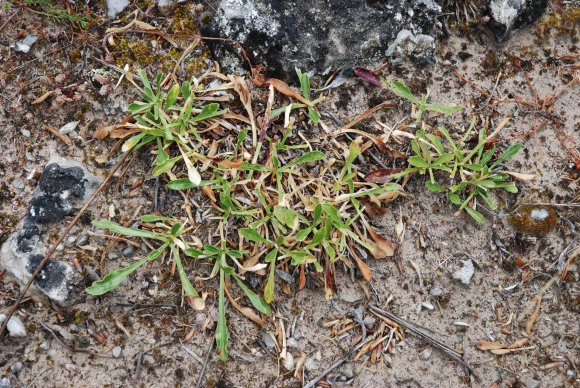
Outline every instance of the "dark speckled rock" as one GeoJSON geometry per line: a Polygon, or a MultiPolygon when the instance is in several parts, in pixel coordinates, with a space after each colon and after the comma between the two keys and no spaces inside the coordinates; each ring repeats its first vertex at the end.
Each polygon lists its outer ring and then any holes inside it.
{"type": "MultiPolygon", "coordinates": [[[[347,71],[357,66],[372,66],[381,64],[388,55],[398,60],[410,59],[423,64],[433,62],[435,45],[434,31],[441,8],[434,0],[312,0],[308,1],[290,0],[213,0],[211,9],[215,9],[216,13],[203,15],[201,19],[201,28],[204,35],[233,39],[241,43],[254,65],[260,63],[266,66],[270,75],[290,80],[295,78],[295,67],[308,71],[322,72],[329,68],[347,71]]],[[[239,49],[232,43],[220,41],[207,41],[214,55],[226,70],[239,72],[243,69],[248,70],[239,49]]]]}
{"type": "MultiPolygon", "coordinates": [[[[48,231],[65,217],[75,214],[95,190],[100,180],[87,171],[82,164],[60,158],[51,160],[47,165],[39,180],[37,188],[29,205],[27,217],[20,222],[15,232],[2,246],[0,250],[0,269],[4,269],[21,284],[26,283],[43,258],[48,248],[46,241],[48,231]]],[[[74,303],[83,285],[70,264],[51,258],[33,284],[32,291],[36,291],[63,305],[74,303]]]]}

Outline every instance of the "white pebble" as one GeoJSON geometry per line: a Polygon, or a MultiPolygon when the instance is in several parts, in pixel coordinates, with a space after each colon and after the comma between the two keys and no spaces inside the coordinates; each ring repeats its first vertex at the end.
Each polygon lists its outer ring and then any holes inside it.
{"type": "Polygon", "coordinates": [[[428,310],[434,310],[434,306],[430,303],[428,302],[424,302],[420,305],[424,308],[428,310]]]}
{"type": "Polygon", "coordinates": [[[454,279],[459,280],[464,284],[469,285],[471,281],[471,279],[474,274],[474,267],[473,263],[471,259],[469,259],[461,262],[463,262],[463,267],[460,269],[454,272],[452,276],[454,279]]]}
{"type": "Polygon", "coordinates": [[[291,353],[287,353],[286,355],[286,359],[284,361],[284,366],[288,371],[292,371],[294,369],[295,365],[294,357],[293,357],[291,353]]]}
{"type": "MultiPolygon", "coordinates": [[[[26,337],[27,335],[26,329],[23,323],[18,316],[13,315],[10,319],[7,325],[7,329],[11,337],[26,337]]],[[[6,315],[0,313],[0,324],[3,323],[6,318],[6,315]]]]}
{"type": "Polygon", "coordinates": [[[66,124],[59,129],[59,132],[64,135],[69,133],[75,130],[79,123],[79,121],[74,121],[66,124]]]}
{"type": "Polygon", "coordinates": [[[117,346],[113,348],[112,353],[115,358],[119,358],[121,354],[122,350],[121,347],[117,346]]]}

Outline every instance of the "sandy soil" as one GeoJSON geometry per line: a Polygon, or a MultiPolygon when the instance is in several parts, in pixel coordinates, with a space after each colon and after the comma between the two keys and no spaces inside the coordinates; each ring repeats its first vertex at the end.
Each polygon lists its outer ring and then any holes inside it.
{"type": "MultiPolygon", "coordinates": [[[[580,222],[578,206],[578,168],[572,159],[580,143],[580,85],[568,85],[578,74],[578,31],[554,28],[544,31],[549,15],[538,26],[525,29],[503,45],[496,44],[484,27],[475,25],[462,32],[452,28],[450,38],[442,38],[437,66],[419,70],[407,65],[388,65],[382,73],[388,80],[403,79],[418,93],[428,88],[433,101],[466,104],[468,109],[450,119],[431,117],[430,126],[453,123],[467,126],[474,115],[491,130],[506,116],[511,119],[501,133],[503,147],[518,140],[525,148],[510,164],[514,170],[538,175],[533,181],[518,183],[520,193],[499,195],[500,210],[484,213],[488,221],[480,226],[466,216],[457,217],[445,197],[424,191],[423,177],[415,177],[404,187],[408,195],[388,205],[384,216],[375,223],[397,243],[405,273],[400,273],[394,260],[367,260],[373,274],[372,287],[341,271],[334,300],[325,300],[323,287],[315,286],[286,296],[279,292],[275,320],[283,323],[291,340],[288,350],[297,361],[303,354],[307,361],[301,380],[284,368],[266,333],[233,309],[228,310],[232,360],[224,364],[211,351],[203,385],[213,387],[272,387],[299,386],[315,377],[356,344],[360,334],[358,326],[337,335],[352,317],[352,309],[360,306],[363,317],[372,318],[368,305],[378,305],[427,330],[434,337],[462,353],[477,375],[469,376],[461,365],[407,332],[392,348],[345,362],[323,379],[324,386],[489,387],[579,386],[579,262],[573,260],[563,282],[557,282],[541,296],[541,309],[529,336],[525,329],[534,298],[551,278],[561,276],[554,264],[567,246],[578,247],[580,222]],[[520,203],[545,203],[555,205],[560,217],[554,229],[541,239],[514,231],[506,216],[520,203]],[[510,344],[525,337],[529,341],[505,356],[477,349],[481,340],[510,344]],[[493,102],[518,97],[528,102],[541,101],[563,89],[549,113],[522,103],[493,102]],[[468,257],[475,265],[475,275],[468,286],[451,277],[468,257]],[[395,225],[402,219],[406,228],[403,240],[396,242],[395,225]],[[493,98],[483,95],[476,87],[491,91],[493,98]]],[[[103,35],[111,21],[102,21],[83,32],[26,10],[7,10],[0,19],[0,178],[0,241],[4,240],[18,220],[24,216],[39,173],[53,153],[84,162],[93,173],[104,177],[110,165],[97,162],[115,143],[90,139],[95,128],[121,120],[137,92],[126,81],[113,90],[117,75],[94,59],[107,57],[103,35]],[[46,126],[57,128],[73,120],[81,121],[68,146],[52,135],[46,126]],[[10,46],[32,32],[40,37],[28,54],[17,53],[10,46]],[[31,103],[50,90],[58,90],[40,104],[31,103]],[[107,77],[109,87],[95,79],[95,73],[107,77]]],[[[24,339],[5,338],[0,341],[0,377],[11,377],[13,387],[112,386],[191,386],[196,383],[213,337],[212,329],[201,330],[202,322],[215,316],[215,308],[196,314],[182,304],[176,280],[168,276],[168,263],[156,263],[132,276],[128,283],[102,298],[87,297],[84,303],[64,309],[27,298],[18,311],[30,334],[24,339]],[[74,345],[79,351],[65,350],[61,341],[74,345]],[[121,347],[120,357],[112,356],[115,347],[121,347]],[[52,335],[42,323],[52,326],[52,335]]],[[[139,208],[141,215],[150,211],[155,180],[148,177],[148,156],[136,158],[91,208],[89,218],[107,217],[111,203],[119,219],[127,219],[139,208]]],[[[346,122],[393,95],[353,78],[339,88],[325,92],[332,99],[321,108],[346,122]]],[[[76,259],[97,271],[105,241],[92,236],[88,243],[95,251],[66,245],[56,256],[64,261],[76,259]]],[[[392,128],[410,114],[409,104],[403,103],[394,109],[380,112],[364,123],[364,129],[380,134],[378,121],[392,128]]],[[[145,252],[122,253],[126,246],[118,243],[104,259],[107,271],[131,262],[145,252]]],[[[0,312],[8,308],[18,296],[18,285],[0,274],[0,312]]],[[[174,17],[163,17],[148,9],[147,21],[163,30],[176,29],[176,20],[190,6],[184,5],[174,17]]],[[[164,212],[176,211],[179,195],[161,190],[164,212]]],[[[204,58],[179,71],[183,74],[205,71],[204,58]]],[[[86,219],[72,230],[72,237],[92,228],[86,219]]],[[[144,37],[133,35],[116,43],[130,46],[144,37]]],[[[402,166],[402,160],[380,155],[387,165],[402,166]]],[[[116,61],[124,55],[122,47],[110,53],[116,61]]],[[[122,57],[136,66],[146,58],[122,57]]],[[[393,148],[404,151],[409,145],[392,141],[393,148]]],[[[187,47],[187,36],[180,36],[180,51],[187,47]]],[[[152,72],[159,63],[141,63],[152,72]]],[[[199,59],[208,53],[196,52],[199,59]]]]}

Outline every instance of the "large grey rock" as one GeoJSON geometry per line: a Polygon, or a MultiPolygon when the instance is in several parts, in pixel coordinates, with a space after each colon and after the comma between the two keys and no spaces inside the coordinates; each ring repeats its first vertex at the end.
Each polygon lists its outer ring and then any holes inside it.
{"type": "MultiPolygon", "coordinates": [[[[372,66],[380,64],[388,56],[424,63],[433,62],[435,43],[434,28],[442,8],[433,0],[393,0],[389,1],[371,0],[313,0],[309,1],[295,0],[214,0],[211,8],[217,11],[211,15],[201,15],[201,30],[204,35],[230,39],[240,42],[254,65],[259,63],[265,65],[270,75],[288,79],[294,76],[296,67],[306,71],[322,72],[329,68],[347,70],[357,66],[372,66]]],[[[216,58],[226,70],[238,72],[247,66],[237,45],[222,41],[207,41],[216,58]]]]}
{"type": "Polygon", "coordinates": [[[488,5],[488,9],[491,20],[490,26],[495,36],[496,42],[502,42],[508,39],[513,32],[534,22],[540,18],[545,11],[547,6],[548,0],[489,0],[488,5]]]}
{"type": "MultiPolygon", "coordinates": [[[[18,225],[14,234],[10,236],[0,249],[0,269],[5,269],[22,285],[26,283],[41,261],[49,248],[47,241],[49,230],[66,216],[74,215],[87,200],[97,187],[100,180],[88,172],[82,164],[60,158],[55,158],[48,162],[38,182],[37,188],[29,204],[28,214],[18,225]]],[[[77,295],[76,291],[82,286],[79,282],[73,267],[69,264],[52,258],[47,263],[33,284],[31,291],[37,291],[54,301],[64,305],[73,303],[77,295]]]]}

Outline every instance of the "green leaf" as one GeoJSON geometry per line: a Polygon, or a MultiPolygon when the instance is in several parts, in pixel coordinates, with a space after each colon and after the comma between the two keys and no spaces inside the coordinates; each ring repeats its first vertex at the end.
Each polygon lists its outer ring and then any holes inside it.
{"type": "Polygon", "coordinates": [[[199,187],[210,185],[216,182],[213,181],[207,180],[202,180],[200,184],[196,185],[189,180],[189,178],[181,178],[167,183],[166,187],[172,190],[184,190],[199,187]]]}
{"type": "Polygon", "coordinates": [[[188,99],[191,94],[191,83],[188,81],[187,81],[183,83],[181,87],[181,92],[183,96],[184,99],[188,99]]]}
{"type": "Polygon", "coordinates": [[[287,164],[280,169],[283,170],[287,170],[294,166],[299,165],[306,163],[317,161],[324,159],[326,155],[323,152],[319,151],[312,151],[304,154],[293,162],[287,164]]]}
{"type": "Polygon", "coordinates": [[[129,275],[147,262],[156,259],[169,244],[164,244],[159,248],[154,250],[146,257],[128,266],[111,272],[103,278],[97,281],[93,282],[93,284],[85,290],[88,294],[97,296],[102,295],[118,287],[124,279],[128,277],[129,275]]]}
{"type": "Polygon", "coordinates": [[[464,209],[466,210],[469,215],[479,223],[483,224],[484,222],[485,224],[485,219],[483,215],[477,211],[468,206],[467,205],[464,209]]]}
{"type": "MultiPolygon", "coordinates": [[[[416,104],[420,104],[420,100],[417,97],[413,95],[409,88],[403,83],[398,81],[394,81],[387,85],[395,95],[406,99],[416,104]]],[[[382,80],[384,85],[385,84],[385,80],[382,80]]]]}
{"type": "Polygon", "coordinates": [[[487,204],[491,210],[496,210],[498,206],[496,202],[492,197],[485,193],[481,193],[480,191],[479,196],[482,197],[487,204]]]}
{"type": "Polygon", "coordinates": [[[308,107],[308,111],[309,117],[312,121],[314,125],[317,125],[320,120],[320,116],[318,112],[314,109],[310,107],[308,107]]]}
{"type": "Polygon", "coordinates": [[[204,252],[202,252],[206,255],[218,255],[222,253],[222,251],[214,246],[212,245],[206,244],[203,249],[204,249],[204,252]]]}
{"type": "Polygon", "coordinates": [[[197,115],[190,119],[191,123],[192,122],[202,121],[212,117],[218,116],[226,112],[225,110],[221,111],[218,111],[219,107],[219,103],[211,103],[204,107],[202,111],[197,115]]]}
{"type": "Polygon", "coordinates": [[[227,326],[225,312],[225,274],[223,269],[220,269],[219,297],[218,302],[218,317],[216,330],[215,334],[216,344],[219,360],[223,361],[227,361],[228,357],[228,339],[229,339],[227,326]]]}
{"type": "Polygon", "coordinates": [[[143,112],[148,110],[152,105],[151,103],[135,102],[130,104],[129,103],[128,110],[130,113],[135,114],[143,112]]]}
{"type": "Polygon", "coordinates": [[[164,110],[167,110],[173,106],[179,95],[180,91],[180,87],[178,84],[174,84],[169,90],[167,93],[164,105],[164,110]]]}
{"type": "Polygon", "coordinates": [[[178,236],[179,232],[181,231],[181,227],[182,227],[181,223],[175,223],[171,228],[171,235],[175,237],[178,236]]]}
{"type": "Polygon", "coordinates": [[[157,222],[162,221],[172,221],[175,219],[168,217],[155,215],[153,214],[148,214],[140,217],[141,221],[149,223],[157,222]]]}
{"type": "Polygon", "coordinates": [[[445,153],[436,158],[437,159],[431,164],[435,166],[440,166],[445,164],[449,162],[454,159],[454,156],[453,155],[448,153],[445,153]]]}
{"type": "Polygon", "coordinates": [[[276,205],[273,212],[276,219],[289,228],[292,229],[294,228],[297,217],[297,215],[295,211],[291,209],[281,206],[276,205]]]}
{"type": "Polygon", "coordinates": [[[122,149],[123,152],[126,152],[130,150],[135,147],[146,134],[145,132],[142,132],[130,138],[123,144],[122,149]]]}
{"type": "Polygon", "coordinates": [[[273,261],[270,265],[270,269],[269,276],[268,280],[264,289],[264,294],[265,302],[269,304],[274,300],[275,292],[275,271],[276,265],[273,261]]]}
{"type": "Polygon", "coordinates": [[[486,188],[496,188],[497,186],[496,182],[495,182],[491,180],[482,180],[477,183],[478,186],[488,189],[486,188]]]}
{"type": "Polygon", "coordinates": [[[250,300],[254,308],[261,313],[269,316],[271,311],[269,306],[259,295],[255,293],[251,290],[239,279],[237,275],[233,275],[234,278],[238,284],[242,289],[246,295],[250,300]]]}
{"type": "Polygon", "coordinates": [[[240,147],[240,146],[243,142],[247,136],[248,132],[248,128],[246,127],[244,127],[238,134],[237,138],[236,147],[236,152],[240,147]]]}
{"type": "Polygon", "coordinates": [[[464,109],[464,106],[460,105],[449,105],[437,103],[427,103],[426,105],[426,109],[429,110],[439,112],[444,114],[448,116],[456,112],[464,109]]]}
{"type": "Polygon", "coordinates": [[[182,157],[181,155],[174,158],[168,159],[162,163],[157,165],[152,171],[152,176],[159,176],[164,173],[171,170],[174,166],[176,162],[180,160],[182,157]]]}
{"type": "Polygon", "coordinates": [[[127,236],[134,237],[138,237],[158,240],[165,241],[165,238],[156,233],[135,228],[127,228],[119,225],[113,222],[106,220],[101,220],[99,221],[95,220],[91,222],[95,227],[109,230],[115,233],[121,234],[127,236]]]}
{"type": "Polygon", "coordinates": [[[444,192],[447,190],[439,184],[434,182],[428,181],[425,184],[426,188],[431,191],[434,192],[444,192]]]}
{"type": "Polygon", "coordinates": [[[178,248],[172,245],[172,249],[174,258],[182,286],[183,289],[186,296],[197,297],[198,293],[197,292],[189,280],[185,271],[182,264],[178,248]]]}
{"type": "Polygon", "coordinates": [[[295,266],[298,265],[306,263],[307,259],[313,256],[309,253],[311,252],[299,251],[285,251],[285,253],[289,255],[291,258],[291,264],[295,266]]]}
{"type": "Polygon", "coordinates": [[[496,161],[492,166],[492,168],[498,165],[516,155],[522,147],[522,144],[515,144],[511,146],[496,160],[496,161]]]}
{"type": "Polygon", "coordinates": [[[311,228],[307,228],[299,231],[296,235],[296,240],[299,241],[304,241],[310,233],[311,232],[311,228]]]}
{"type": "Polygon", "coordinates": [[[248,240],[255,242],[262,243],[269,246],[272,246],[273,244],[272,242],[262,237],[256,230],[248,228],[243,228],[239,231],[241,235],[248,240]]]}
{"type": "Polygon", "coordinates": [[[457,194],[450,192],[449,191],[448,196],[449,201],[456,205],[461,205],[462,201],[460,197],[457,194]]]}
{"type": "Polygon", "coordinates": [[[414,155],[410,157],[409,157],[407,161],[410,165],[421,168],[427,168],[431,165],[426,161],[419,155],[414,155]]]}
{"type": "Polygon", "coordinates": [[[186,255],[192,257],[197,258],[202,255],[202,252],[200,250],[193,248],[187,248],[184,252],[186,255]]]}

